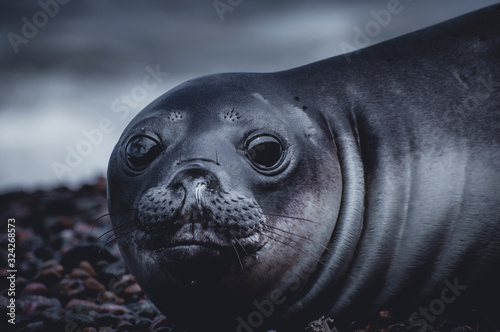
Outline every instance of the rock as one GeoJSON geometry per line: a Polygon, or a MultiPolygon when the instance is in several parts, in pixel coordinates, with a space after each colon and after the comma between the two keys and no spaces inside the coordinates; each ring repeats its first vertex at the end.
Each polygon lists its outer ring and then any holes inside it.
{"type": "Polygon", "coordinates": [[[67,297],[65,298],[72,297],[76,297],[76,296],[81,294],[85,291],[85,287],[83,285],[83,281],[79,279],[64,279],[60,281],[60,282],[55,288],[56,293],[62,297],[67,297]]]}
{"type": "Polygon", "coordinates": [[[60,271],[55,267],[50,266],[46,268],[42,267],[35,277],[34,279],[35,281],[43,284],[50,288],[52,286],[60,282],[62,278],[60,271]]]}
{"type": "Polygon", "coordinates": [[[97,329],[93,327],[87,327],[83,329],[82,332],[97,332],[97,329]]]}
{"type": "Polygon", "coordinates": [[[100,306],[96,303],[92,301],[81,299],[71,299],[66,305],[65,307],[69,309],[75,309],[75,311],[81,313],[82,309],[83,311],[96,310],[100,310],[100,306]]]}
{"type": "Polygon", "coordinates": [[[140,317],[148,318],[149,319],[153,319],[161,315],[160,311],[148,300],[141,300],[141,301],[133,303],[127,305],[127,307],[130,311],[134,312],[140,317]]]}
{"type": "Polygon", "coordinates": [[[143,318],[138,318],[135,325],[136,329],[140,331],[148,331],[152,323],[152,321],[151,319],[143,318]]]}
{"type": "Polygon", "coordinates": [[[381,328],[388,327],[392,322],[392,317],[393,319],[391,312],[386,310],[383,310],[378,313],[377,321],[378,319],[378,327],[381,328]]]}
{"type": "Polygon", "coordinates": [[[164,315],[160,315],[154,319],[150,327],[150,331],[157,331],[158,329],[166,327],[166,328],[170,328],[170,325],[167,319],[164,315]]]}
{"type": "Polygon", "coordinates": [[[307,331],[316,332],[333,332],[337,331],[335,328],[331,329],[329,325],[330,322],[331,324],[334,320],[331,318],[325,318],[325,316],[321,316],[320,318],[310,323],[306,329],[307,331]]]}
{"type": "Polygon", "coordinates": [[[38,295],[27,294],[20,297],[16,302],[17,310],[24,315],[31,313],[35,311],[42,311],[45,309],[53,307],[60,308],[61,304],[59,300],[54,298],[48,298],[44,296],[38,295]]]}
{"type": "Polygon", "coordinates": [[[108,248],[103,248],[96,246],[93,244],[86,244],[75,247],[71,249],[63,255],[61,259],[61,263],[65,269],[65,271],[70,271],[73,269],[78,267],[82,261],[86,261],[93,265],[98,261],[104,260],[110,263],[116,262],[118,259],[112,255],[108,248]]]}
{"type": "Polygon", "coordinates": [[[100,272],[98,273],[96,278],[107,287],[111,289],[110,284],[114,284],[120,280],[121,280],[123,275],[127,273],[127,270],[122,260],[117,262],[103,266],[100,272]]]}
{"type": "Polygon", "coordinates": [[[173,330],[173,329],[169,327],[163,327],[165,326],[161,327],[160,327],[156,329],[152,330],[152,332],[172,332],[173,330]]]}
{"type": "Polygon", "coordinates": [[[16,293],[21,293],[25,287],[29,284],[30,281],[27,279],[23,277],[20,276],[16,278],[16,283],[15,281],[16,287],[16,293]]]}
{"type": "Polygon", "coordinates": [[[403,324],[393,324],[388,327],[388,332],[400,332],[405,331],[405,325],[403,324]]]}
{"type": "Polygon", "coordinates": [[[56,195],[49,196],[45,204],[44,215],[51,216],[72,216],[77,212],[77,208],[75,204],[74,200],[72,196],[72,192],[66,189],[68,191],[64,192],[62,191],[65,189],[61,189],[61,192],[56,195]]]}
{"type": "Polygon", "coordinates": [[[37,273],[39,270],[42,263],[42,261],[37,258],[33,257],[21,262],[17,264],[17,269],[18,271],[22,271],[23,277],[29,280],[33,278],[37,273]]]}
{"type": "Polygon", "coordinates": [[[86,270],[79,268],[74,268],[71,272],[69,276],[70,278],[77,279],[84,279],[91,278],[91,277],[90,273],[86,270]]]}
{"type": "Polygon", "coordinates": [[[40,269],[43,269],[52,268],[60,273],[62,273],[64,270],[63,266],[56,261],[55,260],[51,260],[44,263],[40,266],[40,269]]]}
{"type": "Polygon", "coordinates": [[[16,243],[16,253],[19,254],[30,252],[32,252],[34,247],[35,248],[44,247],[45,243],[43,239],[40,235],[34,234],[32,236],[25,239],[24,241],[16,243]]]}
{"type": "Polygon", "coordinates": [[[75,331],[78,329],[82,329],[86,327],[96,327],[97,325],[95,320],[91,316],[83,314],[71,314],[63,317],[62,318],[63,321],[65,325],[65,329],[62,331],[75,331]]]}
{"type": "Polygon", "coordinates": [[[54,258],[54,254],[52,250],[49,248],[45,246],[45,244],[42,246],[40,246],[33,251],[35,252],[33,252],[35,256],[36,257],[44,261],[46,261],[54,258]]]}
{"type": "Polygon", "coordinates": [[[45,310],[41,315],[41,317],[44,323],[47,328],[47,330],[56,331],[64,331],[65,326],[64,321],[60,318],[65,315],[65,312],[61,310],[58,311],[54,310],[45,310]]]}
{"type": "Polygon", "coordinates": [[[103,291],[107,289],[100,283],[100,282],[93,278],[89,278],[83,281],[83,283],[84,287],[89,290],[94,291],[103,291]]]}
{"type": "Polygon", "coordinates": [[[123,304],[125,300],[123,298],[119,297],[114,293],[110,291],[105,291],[103,292],[98,294],[99,296],[99,301],[103,303],[112,303],[123,304]]]}
{"type": "Polygon", "coordinates": [[[104,313],[96,316],[96,318],[95,318],[97,326],[116,326],[120,318],[119,317],[119,316],[109,313],[104,313]]]}
{"type": "Polygon", "coordinates": [[[24,295],[28,294],[43,295],[47,293],[48,289],[44,284],[37,282],[32,282],[26,285],[21,293],[21,296],[24,295]]]}
{"type": "Polygon", "coordinates": [[[122,315],[129,312],[129,309],[124,306],[116,304],[110,303],[104,303],[106,304],[102,304],[101,309],[104,311],[106,311],[116,315],[122,315]]]}
{"type": "Polygon", "coordinates": [[[95,277],[96,275],[96,273],[94,269],[90,263],[87,261],[85,260],[80,262],[79,268],[88,272],[88,273],[91,277],[95,277]]]}
{"type": "Polygon", "coordinates": [[[120,332],[132,331],[136,331],[135,327],[130,323],[128,322],[120,322],[117,327],[117,331],[120,332]]]}
{"type": "Polygon", "coordinates": [[[133,283],[125,288],[124,293],[129,294],[138,294],[142,293],[142,289],[140,287],[137,283],[133,283]]]}
{"type": "Polygon", "coordinates": [[[32,322],[27,325],[26,326],[22,331],[28,331],[30,332],[41,331],[45,330],[45,325],[43,321],[35,321],[37,322],[32,322]]]}

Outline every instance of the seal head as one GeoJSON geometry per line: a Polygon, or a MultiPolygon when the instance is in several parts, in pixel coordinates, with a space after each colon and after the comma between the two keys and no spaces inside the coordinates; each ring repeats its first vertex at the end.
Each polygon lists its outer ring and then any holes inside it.
{"type": "Polygon", "coordinates": [[[305,285],[298,276],[306,276],[316,268],[331,238],[340,206],[342,185],[340,168],[335,146],[324,121],[309,117],[285,91],[276,91],[264,99],[260,81],[269,79],[261,75],[226,74],[198,79],[184,84],[162,96],[139,114],[125,130],[111,156],[108,176],[109,186],[109,205],[121,252],[129,269],[143,289],[157,306],[170,316],[195,329],[198,321],[204,326],[234,325],[239,317],[246,317],[255,308],[253,303],[275,299],[274,316],[279,316],[279,305],[287,299],[299,296],[305,285]]]}

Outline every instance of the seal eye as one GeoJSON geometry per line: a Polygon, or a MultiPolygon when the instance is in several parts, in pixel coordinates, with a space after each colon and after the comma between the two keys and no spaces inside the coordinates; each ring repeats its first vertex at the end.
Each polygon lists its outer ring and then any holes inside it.
{"type": "Polygon", "coordinates": [[[133,169],[137,171],[141,171],[145,169],[154,161],[161,151],[161,147],[159,143],[151,137],[145,136],[134,136],[128,143],[126,149],[127,159],[129,166],[133,169]]]}
{"type": "Polygon", "coordinates": [[[252,163],[258,168],[262,170],[271,170],[279,166],[283,156],[283,148],[281,142],[273,136],[263,135],[252,138],[247,144],[247,156],[252,163]]]}

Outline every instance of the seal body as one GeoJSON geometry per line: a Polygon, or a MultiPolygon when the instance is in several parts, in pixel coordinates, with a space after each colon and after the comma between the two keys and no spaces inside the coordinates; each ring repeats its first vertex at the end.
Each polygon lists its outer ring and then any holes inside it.
{"type": "Polygon", "coordinates": [[[185,82],[157,99],[137,115],[123,133],[112,154],[108,170],[108,200],[112,221],[125,262],[147,295],[170,318],[191,330],[211,329],[249,331],[307,321],[324,314],[340,319],[384,309],[400,311],[414,321],[431,322],[446,310],[462,305],[493,315],[499,311],[500,281],[500,33],[499,7],[493,6],[363,50],[348,62],[341,56],[278,73],[235,73],[212,75],[185,82]]]}

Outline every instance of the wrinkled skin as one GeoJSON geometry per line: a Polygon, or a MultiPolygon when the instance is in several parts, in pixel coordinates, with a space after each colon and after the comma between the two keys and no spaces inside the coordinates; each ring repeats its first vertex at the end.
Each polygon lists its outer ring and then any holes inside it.
{"type": "Polygon", "coordinates": [[[343,55],[283,72],[263,74],[238,73],[213,75],[189,81],[164,94],[139,113],[124,131],[111,156],[108,171],[108,199],[113,224],[125,262],[147,295],[171,320],[192,330],[234,330],[244,324],[255,329],[304,323],[325,313],[342,318],[386,308],[410,314],[440,295],[447,284],[443,280],[465,286],[453,300],[453,305],[466,304],[493,313],[500,308],[489,303],[500,296],[500,192],[500,129],[499,8],[492,7],[369,48],[350,56],[350,64],[343,55]]]}

